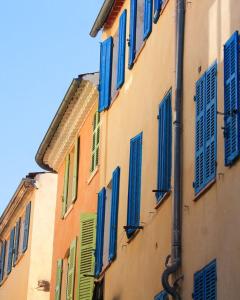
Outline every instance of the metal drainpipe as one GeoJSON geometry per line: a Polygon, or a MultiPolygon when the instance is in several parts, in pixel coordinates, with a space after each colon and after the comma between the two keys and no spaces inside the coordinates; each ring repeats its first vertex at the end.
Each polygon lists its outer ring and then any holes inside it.
{"type": "Polygon", "coordinates": [[[169,282],[170,275],[177,272],[181,265],[181,203],[182,193],[181,188],[182,162],[182,109],[183,87],[183,62],[184,40],[185,11],[185,0],[176,0],[176,79],[175,102],[176,118],[174,124],[174,186],[173,209],[173,217],[172,240],[172,254],[166,258],[166,268],[162,275],[162,283],[164,290],[174,298],[172,299],[180,300],[181,298],[178,289],[178,279],[171,285],[169,282]],[[171,265],[167,264],[171,256],[171,265]]]}

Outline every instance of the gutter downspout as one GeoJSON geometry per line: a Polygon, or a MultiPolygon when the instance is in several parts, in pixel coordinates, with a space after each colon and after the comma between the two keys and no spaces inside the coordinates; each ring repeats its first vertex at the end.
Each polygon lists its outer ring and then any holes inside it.
{"type": "Polygon", "coordinates": [[[181,184],[182,182],[181,178],[182,174],[182,113],[183,87],[183,63],[184,41],[185,13],[185,0],[176,0],[176,79],[175,104],[176,118],[174,124],[174,182],[173,217],[172,240],[172,254],[167,257],[165,264],[166,268],[162,275],[162,283],[164,290],[174,298],[172,299],[180,300],[181,297],[178,291],[178,282],[182,277],[178,279],[171,285],[169,282],[169,275],[176,273],[181,266],[181,221],[182,213],[181,208],[182,188],[181,184]],[[167,264],[171,256],[171,265],[167,264]]]}

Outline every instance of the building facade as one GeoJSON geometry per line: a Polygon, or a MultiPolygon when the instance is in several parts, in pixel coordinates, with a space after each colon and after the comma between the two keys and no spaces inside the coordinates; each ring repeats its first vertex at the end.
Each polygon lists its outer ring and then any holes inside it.
{"type": "Polygon", "coordinates": [[[54,219],[56,200],[57,175],[49,173],[31,173],[22,180],[8,205],[0,218],[0,287],[0,299],[14,300],[19,299],[37,299],[42,300],[49,299],[49,294],[51,274],[53,242],[54,224],[54,219]]]}
{"type": "Polygon", "coordinates": [[[53,248],[51,284],[50,299],[60,300],[71,299],[91,299],[93,291],[94,259],[96,224],[97,194],[99,187],[99,163],[100,149],[99,145],[100,131],[100,115],[97,110],[98,92],[97,88],[98,78],[98,73],[84,74],[73,80],[38,150],[36,157],[37,163],[45,169],[57,172],[58,176],[57,199],[55,218],[55,226],[53,248]]]}
{"type": "Polygon", "coordinates": [[[240,208],[238,199],[239,145],[239,36],[240,22],[238,1],[230,0],[225,1],[215,0],[192,1],[170,0],[135,0],[117,1],[105,0],[90,33],[93,38],[103,28],[100,52],[99,109],[101,113],[101,154],[100,187],[99,191],[95,275],[100,291],[95,299],[114,300],[176,299],[196,300],[221,299],[237,299],[240,280],[238,273],[240,240],[236,230],[239,226],[238,212],[240,208]]]}

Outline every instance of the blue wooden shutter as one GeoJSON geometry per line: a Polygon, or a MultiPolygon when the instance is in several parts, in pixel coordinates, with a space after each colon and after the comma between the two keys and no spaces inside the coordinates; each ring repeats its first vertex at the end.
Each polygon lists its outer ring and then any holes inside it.
{"type": "Polygon", "coordinates": [[[196,300],[204,300],[204,272],[202,271],[200,271],[194,274],[194,288],[193,299],[196,300]]]}
{"type": "Polygon", "coordinates": [[[23,244],[22,251],[25,252],[27,250],[28,244],[29,229],[30,223],[30,215],[31,207],[31,203],[30,201],[27,205],[25,212],[24,230],[23,244]]]}
{"type": "Polygon", "coordinates": [[[156,195],[157,201],[160,201],[163,196],[170,190],[171,184],[171,173],[172,151],[172,123],[171,100],[171,92],[169,92],[164,98],[160,105],[159,110],[158,121],[159,125],[158,134],[159,134],[158,139],[158,168],[157,189],[156,195]]]}
{"type": "Polygon", "coordinates": [[[130,140],[130,153],[129,172],[128,195],[128,203],[127,222],[127,226],[126,231],[128,238],[132,235],[140,224],[140,214],[141,180],[141,176],[142,154],[142,133],[130,140]]]}
{"type": "Polygon", "coordinates": [[[200,190],[201,190],[204,185],[204,158],[205,154],[204,147],[204,133],[205,111],[205,75],[204,75],[197,81],[196,86],[196,107],[195,140],[195,181],[194,186],[196,195],[200,190]]]}
{"type": "Polygon", "coordinates": [[[205,176],[204,174],[205,180],[205,185],[215,178],[216,174],[216,166],[217,134],[216,136],[217,130],[217,101],[217,66],[215,63],[206,73],[206,78],[205,85],[206,83],[205,116],[205,176]]]}
{"type": "Polygon", "coordinates": [[[224,114],[225,112],[224,120],[224,126],[225,158],[225,165],[227,166],[232,164],[235,159],[239,156],[240,152],[240,139],[239,141],[240,136],[239,132],[240,128],[239,101],[239,36],[237,31],[232,36],[226,43],[224,46],[224,114]]]}
{"type": "Polygon", "coordinates": [[[164,1],[160,0],[154,0],[154,11],[153,22],[156,23],[157,23],[158,19],[159,19],[162,7],[162,2],[164,1]]]}
{"type": "Polygon", "coordinates": [[[125,77],[125,59],[126,39],[126,24],[127,10],[125,9],[120,17],[119,22],[119,35],[118,54],[117,74],[117,79],[116,88],[118,89],[123,85],[125,77]]]}
{"type": "Polygon", "coordinates": [[[113,41],[112,37],[110,37],[100,44],[100,67],[99,88],[99,112],[100,112],[108,108],[110,104],[111,100],[111,87],[112,65],[112,57],[113,45],[113,41]]]}
{"type": "Polygon", "coordinates": [[[15,227],[11,230],[9,244],[8,256],[7,273],[8,275],[11,271],[12,269],[12,263],[13,259],[12,261],[14,251],[14,247],[15,231],[15,227]]]}
{"type": "Polygon", "coordinates": [[[103,255],[104,237],[104,233],[105,213],[105,207],[106,195],[106,191],[104,187],[99,193],[98,196],[98,200],[97,219],[97,227],[96,242],[95,261],[95,275],[98,276],[101,272],[103,264],[103,255]]]}
{"type": "Polygon", "coordinates": [[[120,169],[118,166],[114,171],[112,177],[112,190],[111,209],[110,229],[109,249],[109,261],[113,261],[116,256],[117,236],[118,213],[119,195],[119,189],[120,173],[120,169]]]}
{"type": "Polygon", "coordinates": [[[130,18],[129,43],[129,53],[128,64],[128,68],[131,69],[133,65],[135,57],[136,51],[136,30],[137,12],[137,0],[131,0],[130,14],[130,18]]]}
{"type": "Polygon", "coordinates": [[[14,267],[18,258],[19,250],[19,241],[20,231],[21,219],[20,217],[16,224],[15,229],[15,240],[14,255],[14,267]]]}
{"type": "Polygon", "coordinates": [[[195,273],[194,276],[194,286],[193,299],[196,300],[216,300],[217,298],[217,288],[216,283],[217,279],[216,264],[216,260],[214,260],[214,261],[210,263],[201,270],[195,273]]]}
{"type": "Polygon", "coordinates": [[[152,30],[152,0],[145,0],[144,5],[144,22],[143,27],[144,25],[143,36],[144,41],[150,34],[152,30]]]}
{"type": "Polygon", "coordinates": [[[1,247],[0,262],[0,283],[3,280],[4,274],[5,259],[6,247],[6,240],[2,241],[1,247]]]}
{"type": "Polygon", "coordinates": [[[168,300],[169,299],[168,295],[166,291],[163,291],[161,292],[153,298],[155,299],[153,300],[168,300]]]}

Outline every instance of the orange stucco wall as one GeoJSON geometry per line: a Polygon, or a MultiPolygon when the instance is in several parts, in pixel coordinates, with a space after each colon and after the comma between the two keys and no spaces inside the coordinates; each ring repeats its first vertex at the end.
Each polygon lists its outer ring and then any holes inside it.
{"type": "MultiPolygon", "coordinates": [[[[77,199],[73,205],[69,209],[69,214],[67,211],[65,219],[61,219],[63,186],[64,178],[64,166],[65,162],[64,157],[58,172],[57,204],[56,206],[55,225],[54,247],[53,258],[53,263],[51,285],[50,298],[54,299],[56,279],[56,274],[57,260],[66,256],[66,253],[73,239],[79,236],[80,232],[80,214],[84,212],[96,212],[97,204],[97,193],[99,189],[99,176],[98,172],[91,178],[90,168],[91,164],[91,157],[93,124],[93,118],[97,108],[96,102],[89,112],[78,134],[80,137],[80,154],[79,163],[78,186],[78,192],[77,199]]],[[[79,243],[77,243],[77,249],[75,273],[75,290],[76,288],[77,277],[78,271],[78,263],[79,243]]]]}

